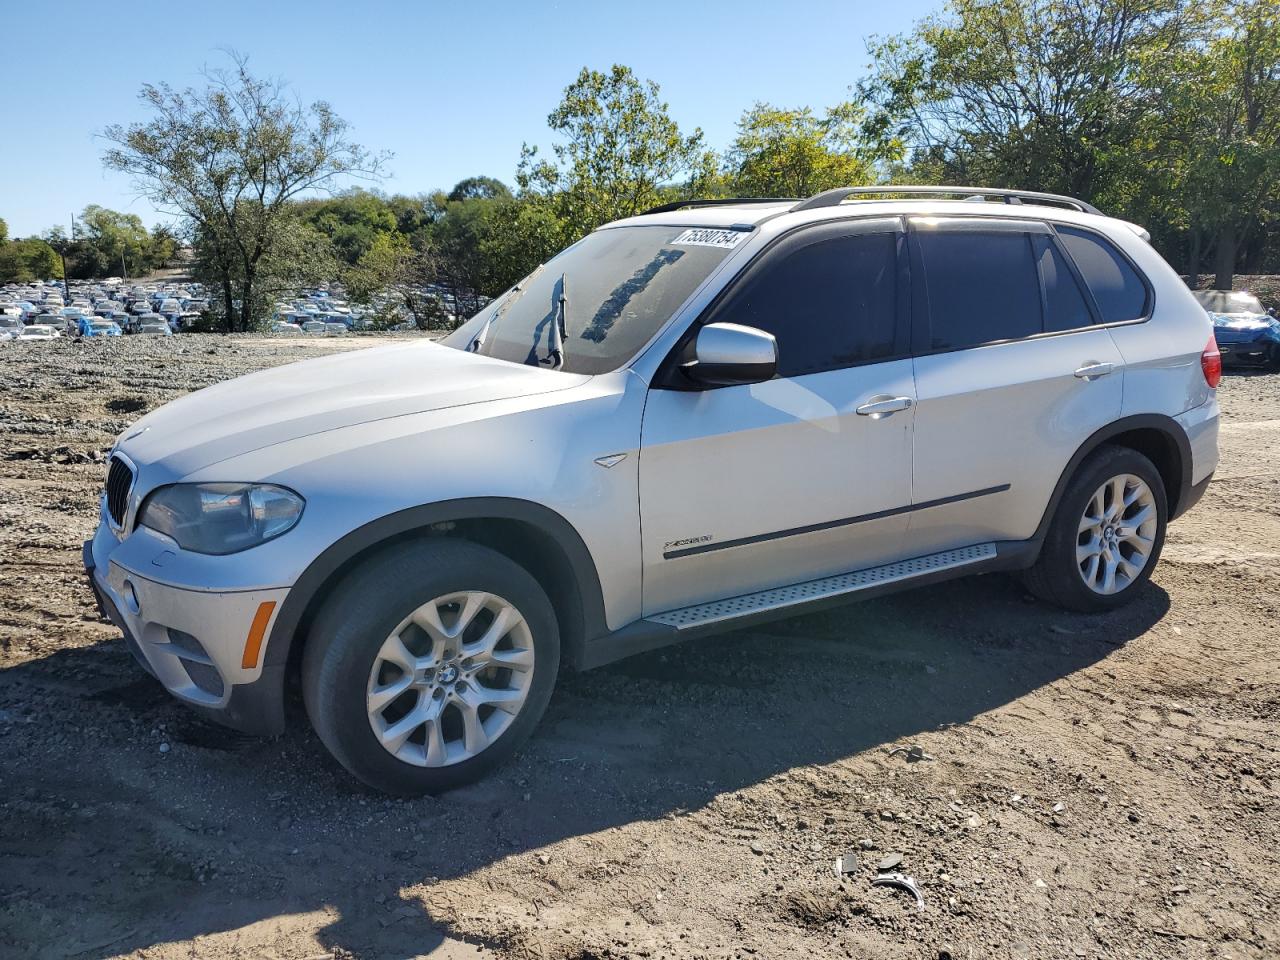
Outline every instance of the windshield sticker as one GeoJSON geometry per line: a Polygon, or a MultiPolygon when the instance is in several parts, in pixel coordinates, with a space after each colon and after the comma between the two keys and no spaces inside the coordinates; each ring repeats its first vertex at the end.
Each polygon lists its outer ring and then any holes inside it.
{"type": "Polygon", "coordinates": [[[708,246],[726,249],[730,249],[736,246],[747,234],[743,231],[720,229],[697,228],[687,230],[670,241],[671,245],[702,246],[708,246]]]}

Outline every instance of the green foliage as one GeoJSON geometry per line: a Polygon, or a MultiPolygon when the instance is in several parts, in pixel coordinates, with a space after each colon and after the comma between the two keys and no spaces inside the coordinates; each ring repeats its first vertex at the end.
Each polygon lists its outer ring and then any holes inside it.
{"type": "Polygon", "coordinates": [[[874,162],[883,151],[869,148],[862,140],[863,107],[851,102],[834,106],[822,117],[815,116],[809,108],[783,109],[761,102],[744,112],[738,123],[738,134],[726,158],[726,175],[732,195],[750,197],[806,197],[830,188],[871,183],[875,176],[874,162]]]}
{"type": "Polygon", "coordinates": [[[0,242],[0,283],[17,282],[23,283],[41,279],[61,279],[63,275],[61,260],[56,251],[43,239],[30,239],[0,242]]]}
{"type": "Polygon", "coordinates": [[[373,247],[380,237],[398,232],[399,227],[396,214],[387,200],[375,193],[357,189],[326,199],[312,199],[299,202],[302,218],[330,239],[338,256],[347,263],[354,265],[373,247]]]}
{"type": "Polygon", "coordinates": [[[115,275],[140,275],[148,272],[159,263],[154,257],[153,238],[136,214],[125,214],[92,204],[84,208],[81,215],[75,240],[68,249],[69,269],[73,277],[88,278],[115,275]]]}
{"type": "Polygon", "coordinates": [[[628,67],[615,64],[607,74],[584,68],[547,120],[551,130],[563,139],[552,147],[554,161],[540,157],[537,147],[523,146],[517,181],[523,195],[536,195],[553,204],[555,217],[564,225],[564,240],[574,240],[603,223],[639,213],[661,202],[663,187],[685,177],[687,196],[697,195],[703,179],[714,174],[715,156],[705,148],[701,129],[683,136],[660,97],[657,83],[639,80],[628,67]]]}
{"type": "Polygon", "coordinates": [[[1240,247],[1256,232],[1264,229],[1280,215],[1280,88],[1280,7],[1267,0],[1249,0],[1226,4],[1222,11],[1225,28],[1215,32],[1206,43],[1190,46],[1170,61],[1164,87],[1165,109],[1151,119],[1150,139],[1160,145],[1170,175],[1165,183],[1191,236],[1188,270],[1198,274],[1201,248],[1214,246],[1215,286],[1229,289],[1240,247]]]}
{"type": "Polygon", "coordinates": [[[8,226],[6,222],[3,218],[0,218],[0,245],[8,241],[8,226]]]}
{"type": "Polygon", "coordinates": [[[511,198],[511,192],[505,184],[495,178],[486,176],[478,176],[465,179],[457,184],[449,193],[448,200],[453,201],[463,201],[471,199],[481,199],[498,200],[511,198]]]}
{"type": "Polygon", "coordinates": [[[375,295],[391,285],[404,282],[408,279],[406,270],[414,252],[407,238],[397,232],[384,232],[377,235],[370,246],[353,267],[345,272],[344,280],[348,295],[357,303],[369,304],[375,295]]]}
{"type": "Polygon", "coordinates": [[[1122,164],[1144,119],[1161,106],[1160,92],[1145,82],[1144,67],[1197,37],[1204,21],[1198,5],[1188,0],[951,0],[943,14],[924,19],[907,35],[872,40],[873,73],[858,89],[873,107],[864,128],[888,152],[905,151],[909,169],[943,181],[1050,190],[1094,201],[1117,164],[1122,164]]]}
{"type": "Polygon", "coordinates": [[[953,0],[942,14],[922,20],[909,34],[873,40],[874,73],[858,89],[872,107],[863,126],[866,137],[903,156],[891,175],[917,181],[967,183],[1057,191],[1086,199],[1116,214],[1147,223],[1161,252],[1174,259],[1184,252],[1190,273],[1212,252],[1218,286],[1229,287],[1242,250],[1274,237],[1280,206],[1280,5],[1268,0],[953,0]]]}

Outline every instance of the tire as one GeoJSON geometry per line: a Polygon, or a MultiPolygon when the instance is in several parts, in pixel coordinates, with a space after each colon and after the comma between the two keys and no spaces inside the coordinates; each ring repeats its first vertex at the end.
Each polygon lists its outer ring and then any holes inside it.
{"type": "Polygon", "coordinates": [[[1070,480],[1056,510],[1037,562],[1023,576],[1026,587],[1038,598],[1070,610],[1091,613],[1110,611],[1130,602],[1150,576],[1162,551],[1168,514],[1166,494],[1161,476],[1147,457],[1126,447],[1102,446],[1087,457],[1070,480]],[[1134,498],[1133,504],[1124,508],[1119,516],[1109,521],[1105,517],[1114,508],[1116,484],[1122,487],[1124,499],[1134,498]],[[1099,518],[1102,522],[1085,529],[1086,519],[1099,518]],[[1108,590],[1107,567],[1114,568],[1108,590]],[[1123,520],[1139,520],[1138,526],[1124,524],[1123,520]],[[1143,549],[1146,557],[1134,571],[1143,549]]]}
{"type": "Polygon", "coordinates": [[[343,580],[319,612],[309,632],[302,663],[303,696],[308,715],[321,741],[344,767],[370,787],[405,797],[443,791],[477,780],[512,756],[538,723],[550,699],[559,666],[560,642],[555,614],[545,592],[528,572],[498,552],[465,541],[433,538],[391,547],[369,559],[343,580]]]}

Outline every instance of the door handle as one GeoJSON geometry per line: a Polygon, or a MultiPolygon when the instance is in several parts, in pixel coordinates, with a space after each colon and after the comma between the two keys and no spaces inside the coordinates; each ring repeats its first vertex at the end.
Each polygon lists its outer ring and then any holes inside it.
{"type": "Polygon", "coordinates": [[[855,412],[861,416],[867,416],[873,419],[879,419],[910,408],[914,404],[911,397],[903,397],[878,396],[871,398],[868,402],[856,407],[855,412]]]}
{"type": "Polygon", "coordinates": [[[1074,376],[1081,379],[1090,380],[1096,379],[1111,373],[1115,366],[1109,362],[1088,362],[1083,365],[1074,371],[1074,376]]]}

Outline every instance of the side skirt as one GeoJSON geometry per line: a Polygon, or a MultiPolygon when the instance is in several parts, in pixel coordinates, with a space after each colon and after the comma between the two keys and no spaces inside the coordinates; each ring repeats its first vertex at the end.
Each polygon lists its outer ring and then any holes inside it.
{"type": "Polygon", "coordinates": [[[590,669],[691,638],[733,630],[973,574],[1026,568],[1035,562],[1041,545],[1039,540],[979,544],[818,579],[668,611],[639,620],[585,644],[579,669],[590,669]]]}

